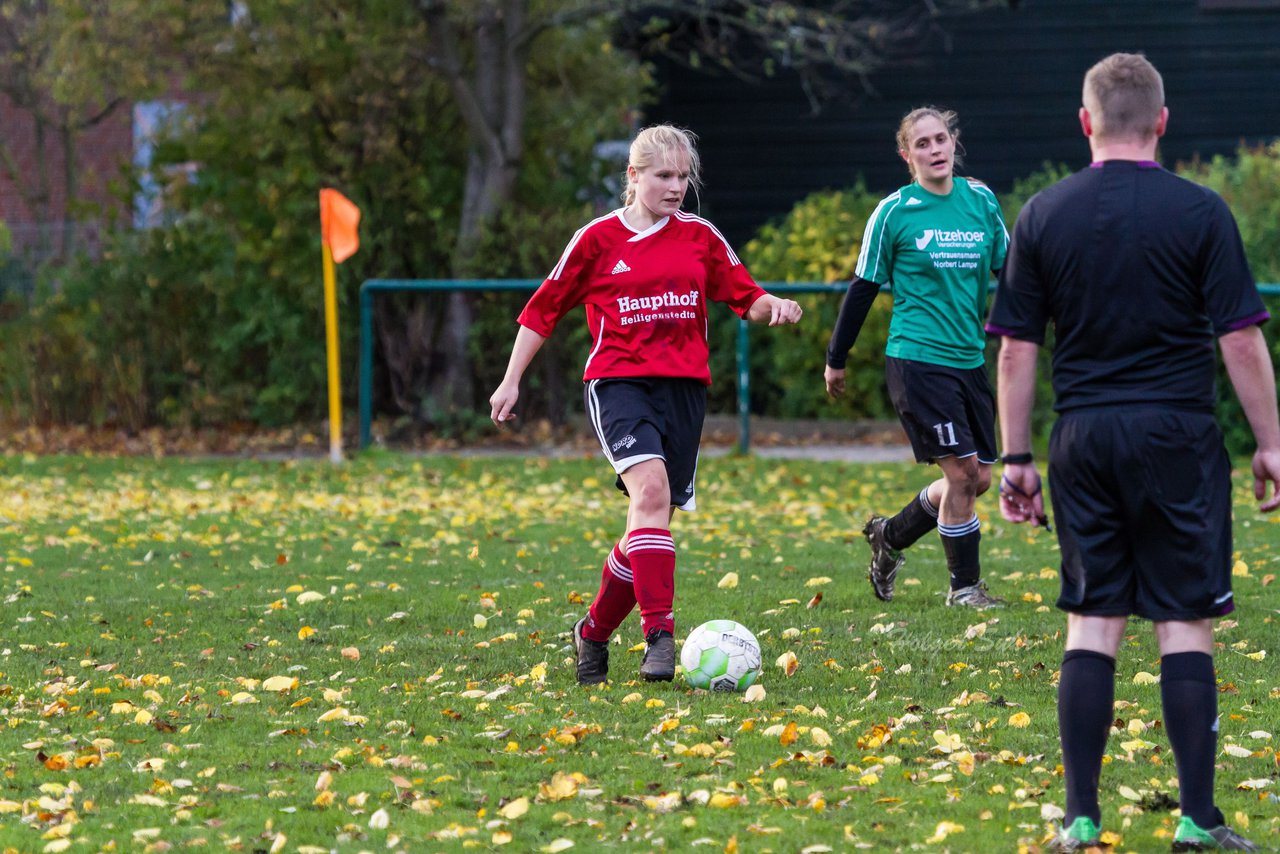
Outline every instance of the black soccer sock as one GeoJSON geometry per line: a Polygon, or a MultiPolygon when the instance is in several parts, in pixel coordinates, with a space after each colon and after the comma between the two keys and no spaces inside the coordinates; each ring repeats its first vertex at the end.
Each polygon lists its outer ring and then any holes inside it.
{"type": "Polygon", "coordinates": [[[935,528],[938,522],[938,509],[931,504],[928,498],[928,486],[920,494],[887,522],[884,529],[884,537],[887,545],[894,550],[906,549],[935,528]]]}
{"type": "Polygon", "coordinates": [[[1064,652],[1058,691],[1058,719],[1063,758],[1066,793],[1065,827],[1081,816],[1089,817],[1096,825],[1102,824],[1098,795],[1100,770],[1113,715],[1115,658],[1094,651],[1075,649],[1064,652]]]}
{"type": "Polygon", "coordinates": [[[1214,768],[1218,730],[1217,693],[1213,657],[1203,652],[1183,652],[1163,656],[1161,660],[1161,692],[1164,726],[1175,755],[1180,791],[1180,805],[1183,815],[1189,816],[1202,828],[1213,828],[1222,822],[1213,800],[1214,768]]]}
{"type": "Polygon", "coordinates": [[[950,576],[950,586],[952,591],[972,586],[978,582],[980,574],[979,550],[981,535],[979,519],[976,514],[969,521],[959,525],[951,525],[939,524],[938,526],[950,576]]]}

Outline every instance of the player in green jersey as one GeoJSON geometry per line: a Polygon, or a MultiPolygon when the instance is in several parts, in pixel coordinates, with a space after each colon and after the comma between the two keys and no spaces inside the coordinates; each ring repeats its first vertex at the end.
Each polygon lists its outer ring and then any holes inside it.
{"type": "Polygon", "coordinates": [[[975,512],[975,499],[990,487],[991,466],[996,460],[993,393],[984,363],[984,321],[990,277],[1004,262],[1008,238],[996,196],[979,181],[955,176],[958,134],[956,113],[925,106],[907,113],[899,127],[896,142],[914,181],[883,199],[866,225],[857,265],[827,350],[825,383],[831,397],[844,393],[846,359],[879,288],[889,285],[893,294],[893,310],[886,352],[886,381],[890,396],[918,461],[938,465],[942,475],[892,518],[873,516],[863,529],[872,552],[868,575],[876,597],[891,601],[896,577],[904,561],[903,551],[936,527],[940,533],[951,581],[946,603],[983,609],[1002,605],[1004,601],[990,595],[980,577],[980,524],[975,512]]]}

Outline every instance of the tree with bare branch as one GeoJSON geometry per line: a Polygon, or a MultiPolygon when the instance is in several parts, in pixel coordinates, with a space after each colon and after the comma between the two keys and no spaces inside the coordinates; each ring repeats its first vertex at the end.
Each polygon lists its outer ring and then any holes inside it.
{"type": "MultiPolygon", "coordinates": [[[[831,94],[832,82],[853,78],[868,87],[870,75],[890,63],[907,61],[930,40],[944,34],[941,24],[946,15],[1005,5],[1004,0],[839,0],[827,3],[782,2],[778,0],[417,0],[417,8],[427,27],[428,39],[415,56],[446,81],[469,139],[464,189],[453,275],[471,276],[474,248],[482,226],[511,201],[524,158],[530,58],[549,33],[604,23],[641,57],[662,55],[693,66],[717,68],[749,78],[767,76],[783,65],[798,72],[815,107],[831,94]]],[[[445,332],[453,359],[440,369],[451,407],[468,410],[475,405],[467,366],[462,363],[472,319],[469,296],[459,292],[450,297],[445,332]]]]}

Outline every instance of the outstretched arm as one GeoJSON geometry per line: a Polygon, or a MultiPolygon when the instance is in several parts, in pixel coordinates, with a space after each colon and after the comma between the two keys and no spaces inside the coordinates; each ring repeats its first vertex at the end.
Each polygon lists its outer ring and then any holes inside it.
{"type": "Polygon", "coordinates": [[[490,398],[491,410],[491,421],[500,426],[517,415],[513,410],[519,395],[519,383],[529,364],[546,339],[526,326],[520,326],[503,380],[490,398]]]}
{"type": "Polygon", "coordinates": [[[1224,335],[1218,340],[1229,376],[1254,435],[1257,446],[1252,462],[1255,495],[1263,512],[1270,512],[1280,506],[1280,418],[1277,414],[1277,402],[1274,371],[1264,336],[1258,326],[1250,326],[1224,335]]]}

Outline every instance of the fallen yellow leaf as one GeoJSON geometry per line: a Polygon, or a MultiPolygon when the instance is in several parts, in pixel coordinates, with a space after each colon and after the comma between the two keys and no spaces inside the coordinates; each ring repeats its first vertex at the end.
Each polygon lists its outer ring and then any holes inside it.
{"type": "Polygon", "coordinates": [[[745,805],[747,801],[745,797],[722,792],[712,793],[708,801],[708,805],[715,808],[725,809],[745,805]]]}
{"type": "Polygon", "coordinates": [[[653,796],[646,796],[643,800],[644,805],[649,809],[655,812],[664,814],[672,812],[680,806],[682,802],[682,798],[680,792],[668,792],[653,796]]]}
{"type": "Polygon", "coordinates": [[[262,684],[262,690],[269,692],[281,692],[290,691],[298,687],[299,681],[296,677],[284,676],[272,676],[264,680],[262,684]]]}
{"type": "Polygon", "coordinates": [[[933,732],[933,738],[936,744],[933,749],[935,752],[948,753],[961,749],[962,745],[962,739],[960,735],[955,733],[949,733],[943,730],[937,730],[933,732]]]}
{"type": "Polygon", "coordinates": [[[545,801],[558,801],[576,797],[578,789],[578,782],[573,776],[557,771],[549,783],[543,783],[539,785],[539,798],[545,801]]]}
{"type": "Polygon", "coordinates": [[[498,809],[498,814],[504,818],[511,820],[517,819],[528,812],[530,805],[529,799],[522,796],[509,802],[498,809]]]}
{"type": "Polygon", "coordinates": [[[938,823],[935,829],[934,835],[925,841],[929,843],[934,844],[944,841],[950,835],[954,833],[964,832],[965,826],[949,821],[943,821],[938,823]]]}

